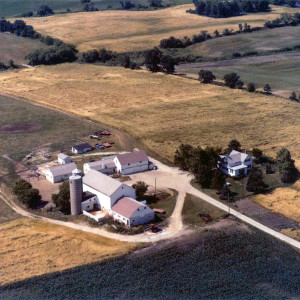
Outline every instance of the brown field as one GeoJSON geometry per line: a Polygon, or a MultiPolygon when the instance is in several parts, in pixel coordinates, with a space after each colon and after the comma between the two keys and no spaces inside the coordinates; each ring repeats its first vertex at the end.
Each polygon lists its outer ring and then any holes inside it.
{"type": "Polygon", "coordinates": [[[67,64],[54,66],[44,66],[16,71],[5,72],[0,74],[0,92],[21,97],[92,119],[125,131],[141,141],[144,145],[163,158],[172,161],[175,149],[182,143],[205,146],[209,145],[225,147],[230,139],[237,138],[241,142],[243,147],[250,149],[255,146],[263,149],[267,154],[274,155],[279,148],[287,145],[295,158],[300,158],[299,148],[300,144],[299,134],[300,130],[299,114],[300,110],[300,104],[276,97],[249,93],[241,90],[233,90],[218,86],[201,84],[197,81],[160,73],[156,74],[141,70],[135,71],[122,68],[91,65],[67,64]]]}
{"type": "Polygon", "coordinates": [[[251,14],[234,18],[220,19],[209,18],[186,13],[187,9],[194,8],[194,5],[188,4],[155,11],[110,11],[88,12],[57,15],[43,18],[26,18],[26,23],[33,25],[35,29],[43,34],[52,36],[77,45],[79,50],[85,50],[104,47],[111,50],[120,51],[138,50],[150,48],[159,44],[159,41],[172,35],[176,37],[191,36],[198,33],[202,30],[206,30],[212,34],[216,29],[222,32],[224,28],[233,29],[238,29],[238,24],[245,22],[254,26],[263,26],[265,21],[274,19],[284,12],[295,12],[300,10],[276,6],[272,6],[272,11],[268,13],[251,14]]]}
{"type": "Polygon", "coordinates": [[[0,33],[0,45],[1,43],[0,52],[0,61],[4,63],[6,63],[10,60],[12,59],[16,63],[20,64],[25,63],[25,55],[37,48],[46,48],[47,46],[38,41],[26,38],[20,37],[17,36],[9,33],[0,33]]]}
{"type": "MultiPolygon", "coordinates": [[[[300,225],[300,179],[296,183],[288,187],[280,188],[275,189],[271,194],[264,195],[260,195],[254,196],[252,200],[264,207],[272,211],[283,215],[299,223],[300,225]]],[[[294,234],[296,236],[300,239],[300,230],[298,230],[297,233],[294,231],[288,231],[285,233],[291,233],[290,235],[294,234]]],[[[300,171],[300,160],[296,160],[296,166],[300,171]]]]}
{"type": "Polygon", "coordinates": [[[40,221],[27,219],[19,219],[0,226],[0,243],[1,247],[0,251],[1,255],[0,270],[0,286],[6,284],[13,282],[48,273],[51,273],[98,261],[125,254],[137,247],[136,245],[122,242],[82,232],[40,221]]]}

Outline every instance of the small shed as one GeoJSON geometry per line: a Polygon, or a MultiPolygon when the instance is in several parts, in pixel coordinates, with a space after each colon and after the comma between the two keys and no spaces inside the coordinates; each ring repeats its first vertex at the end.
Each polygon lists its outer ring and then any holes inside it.
{"type": "Polygon", "coordinates": [[[76,154],[81,154],[86,152],[94,150],[93,149],[93,148],[90,144],[86,143],[81,143],[83,144],[79,144],[72,146],[72,152],[76,154]]]}
{"type": "Polygon", "coordinates": [[[63,153],[59,153],[57,156],[58,160],[58,163],[61,165],[67,164],[72,162],[71,157],[63,153]]]}
{"type": "Polygon", "coordinates": [[[76,164],[74,162],[66,164],[50,167],[45,171],[46,179],[53,183],[61,182],[65,180],[68,180],[71,175],[72,175],[72,171],[77,168],[76,164]]]}

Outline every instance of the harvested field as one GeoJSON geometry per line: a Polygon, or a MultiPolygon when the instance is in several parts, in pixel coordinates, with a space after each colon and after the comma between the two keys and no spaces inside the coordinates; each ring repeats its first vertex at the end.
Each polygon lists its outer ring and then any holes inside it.
{"type": "Polygon", "coordinates": [[[36,220],[24,219],[19,219],[0,226],[1,261],[0,266],[1,271],[0,276],[0,286],[5,284],[14,282],[44,274],[51,273],[64,270],[78,266],[122,255],[127,253],[138,247],[134,244],[125,243],[67,228],[36,220]]]}
{"type": "Polygon", "coordinates": [[[24,123],[22,124],[11,124],[0,126],[0,133],[13,133],[29,131],[33,131],[38,130],[42,128],[41,124],[37,123],[24,123]]]}
{"type": "Polygon", "coordinates": [[[300,11],[300,9],[295,9],[283,7],[273,6],[271,12],[265,13],[250,14],[233,18],[219,19],[205,17],[192,14],[186,13],[186,9],[194,9],[194,4],[188,4],[160,10],[152,11],[107,11],[57,15],[43,18],[26,18],[25,21],[43,34],[52,36],[61,39],[66,42],[76,44],[78,49],[82,51],[95,48],[106,48],[117,51],[143,50],[158,45],[160,40],[172,36],[180,38],[197,34],[202,30],[206,30],[212,34],[216,29],[222,32],[225,28],[237,30],[239,23],[247,23],[253,26],[262,26],[268,20],[272,20],[278,17],[282,12],[295,12],[300,11]]]}
{"type": "Polygon", "coordinates": [[[296,158],[300,156],[299,150],[300,144],[299,136],[300,128],[299,116],[300,112],[300,104],[271,96],[267,96],[211,85],[204,85],[196,81],[170,75],[155,74],[140,70],[136,71],[118,68],[91,65],[73,64],[63,64],[55,66],[45,66],[12,72],[7,72],[0,74],[0,92],[26,98],[30,100],[60,109],[116,127],[127,132],[138,139],[152,151],[165,159],[172,161],[175,149],[182,143],[205,146],[220,146],[225,147],[231,139],[237,138],[245,148],[259,147],[267,153],[273,156],[280,147],[287,146],[296,158]]]}

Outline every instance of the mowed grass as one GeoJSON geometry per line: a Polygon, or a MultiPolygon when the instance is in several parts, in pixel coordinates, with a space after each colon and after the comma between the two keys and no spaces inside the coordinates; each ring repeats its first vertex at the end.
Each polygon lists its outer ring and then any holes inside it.
{"type": "MultiPolygon", "coordinates": [[[[43,145],[49,147],[52,145],[51,149],[58,150],[67,146],[70,146],[70,143],[74,142],[74,138],[87,133],[90,131],[90,125],[86,123],[51,110],[35,106],[30,103],[28,103],[0,96],[0,109],[1,113],[0,126],[10,124],[33,123],[37,123],[41,124],[42,128],[38,130],[25,132],[0,134],[0,155],[7,154],[13,154],[30,152],[43,145]]],[[[29,84],[28,88],[28,92],[32,91],[32,88],[29,84]]],[[[11,74],[18,74],[18,72],[12,71],[11,74]]],[[[5,73],[1,73],[3,76],[5,73]]]]}
{"type": "Polygon", "coordinates": [[[230,56],[234,53],[239,53],[244,54],[251,51],[259,51],[257,52],[278,50],[285,47],[292,47],[300,44],[300,30],[298,26],[293,27],[287,27],[271,29],[267,29],[256,32],[231,36],[226,36],[216,39],[209,40],[203,43],[193,45],[187,48],[190,51],[195,55],[198,55],[210,57],[230,56]]]}
{"type": "Polygon", "coordinates": [[[1,43],[0,51],[0,62],[6,63],[10,60],[14,60],[14,62],[18,64],[22,64],[26,62],[25,57],[27,54],[38,48],[46,48],[47,46],[38,41],[26,38],[21,37],[8,33],[0,33],[0,45],[1,43]]]}
{"type": "Polygon", "coordinates": [[[131,244],[114,240],[91,234],[36,220],[26,219],[22,218],[0,226],[1,261],[0,266],[1,270],[0,275],[0,286],[6,284],[26,279],[40,275],[64,270],[89,263],[96,262],[113,257],[123,255],[137,248],[137,244],[131,244]]]}
{"type": "Polygon", "coordinates": [[[275,155],[276,151],[283,146],[287,146],[295,158],[300,156],[299,149],[300,143],[299,136],[300,124],[299,119],[300,107],[298,103],[275,97],[249,93],[241,90],[233,90],[228,88],[201,84],[197,81],[160,73],[155,74],[145,71],[128,70],[123,68],[76,64],[64,64],[55,66],[44,66],[12,72],[7,72],[0,74],[0,92],[22,97],[110,125],[127,132],[140,141],[153,152],[166,160],[173,161],[174,152],[181,143],[189,143],[194,145],[226,147],[230,140],[236,138],[242,143],[243,148],[250,149],[254,147],[262,148],[266,154],[275,155]]]}
{"type": "MultiPolygon", "coordinates": [[[[250,82],[255,83],[256,87],[262,90],[266,84],[270,85],[274,94],[289,97],[292,91],[295,91],[298,95],[300,92],[299,80],[300,76],[300,59],[290,59],[284,60],[265,63],[258,63],[250,64],[252,59],[249,59],[249,64],[244,64],[232,66],[214,67],[204,67],[204,69],[210,70],[214,73],[218,80],[223,80],[225,74],[234,72],[239,75],[246,86],[250,82]]],[[[188,74],[197,75],[200,69],[188,68],[179,70],[188,74]]]]}
{"type": "Polygon", "coordinates": [[[205,17],[187,13],[186,10],[195,7],[191,4],[187,4],[161,10],[153,11],[106,11],[58,15],[42,18],[27,18],[26,22],[34,27],[38,31],[44,34],[59,38],[66,42],[75,44],[80,51],[103,47],[117,51],[142,50],[158,45],[160,40],[172,36],[180,38],[200,33],[201,30],[206,30],[212,34],[216,29],[222,32],[224,28],[238,30],[238,23],[247,23],[253,26],[262,26],[268,20],[272,20],[278,17],[282,12],[298,12],[300,9],[295,9],[275,6],[271,6],[271,12],[266,13],[250,14],[233,18],[217,19],[205,17]]]}

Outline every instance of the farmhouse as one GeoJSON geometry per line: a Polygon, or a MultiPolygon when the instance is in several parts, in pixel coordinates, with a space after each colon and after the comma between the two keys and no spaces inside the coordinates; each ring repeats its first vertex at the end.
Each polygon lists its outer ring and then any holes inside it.
{"type": "Polygon", "coordinates": [[[58,160],[58,163],[62,165],[65,164],[71,163],[71,157],[63,153],[59,153],[57,156],[58,160]]]}
{"type": "Polygon", "coordinates": [[[253,158],[245,153],[240,152],[233,150],[232,150],[230,154],[228,156],[220,155],[221,161],[219,164],[219,169],[225,174],[232,176],[246,175],[251,171],[252,167],[253,158]]]}
{"type": "Polygon", "coordinates": [[[72,171],[76,169],[77,169],[77,167],[75,163],[73,162],[70,163],[61,165],[50,167],[45,171],[45,173],[46,179],[53,183],[61,182],[62,181],[66,180],[72,175],[72,171]]]}
{"type": "Polygon", "coordinates": [[[133,226],[146,223],[154,219],[155,215],[152,209],[146,205],[139,202],[134,199],[128,197],[124,197],[119,200],[113,205],[112,210],[112,214],[113,218],[124,224],[128,226],[133,226]]]}
{"type": "Polygon", "coordinates": [[[126,175],[145,171],[149,169],[149,161],[148,157],[145,152],[146,151],[140,150],[142,151],[139,151],[128,153],[117,155],[114,160],[115,164],[116,164],[117,172],[123,175],[126,175]]]}
{"type": "Polygon", "coordinates": [[[116,173],[116,166],[114,160],[114,156],[113,158],[100,160],[98,161],[87,163],[85,163],[83,167],[84,169],[84,173],[86,174],[91,170],[95,170],[104,174],[108,175],[116,173]]]}
{"type": "Polygon", "coordinates": [[[97,203],[101,209],[104,209],[111,213],[112,206],[120,199],[124,197],[136,198],[135,191],[134,189],[116,180],[97,171],[92,169],[83,178],[83,192],[89,192],[97,196],[97,203]]]}
{"type": "Polygon", "coordinates": [[[93,149],[93,148],[90,144],[86,143],[81,143],[83,144],[80,144],[72,146],[72,152],[76,154],[81,154],[86,152],[94,150],[93,149]]]}

